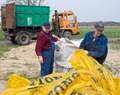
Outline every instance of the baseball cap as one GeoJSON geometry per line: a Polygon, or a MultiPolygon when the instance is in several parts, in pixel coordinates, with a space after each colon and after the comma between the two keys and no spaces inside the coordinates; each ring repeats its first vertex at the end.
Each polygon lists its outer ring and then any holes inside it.
{"type": "Polygon", "coordinates": [[[48,22],[44,22],[43,25],[45,28],[50,28],[50,23],[48,22]]]}
{"type": "Polygon", "coordinates": [[[102,23],[96,23],[95,26],[96,29],[99,30],[104,30],[104,24],[102,23]]]}

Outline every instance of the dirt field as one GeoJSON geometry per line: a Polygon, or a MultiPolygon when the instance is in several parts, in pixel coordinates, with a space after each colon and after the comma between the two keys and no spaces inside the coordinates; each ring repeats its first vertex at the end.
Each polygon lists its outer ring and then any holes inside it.
{"type": "MultiPolygon", "coordinates": [[[[7,57],[1,58],[0,59],[0,73],[1,71],[0,76],[0,93],[2,92],[5,87],[6,82],[8,78],[11,74],[16,73],[20,75],[30,79],[30,80],[34,80],[38,78],[39,78],[39,64],[34,50],[35,46],[35,43],[33,43],[28,46],[22,46],[18,48],[14,49],[13,49],[10,51],[4,54],[7,57]]],[[[116,76],[120,77],[120,51],[118,50],[112,50],[111,45],[112,44],[108,44],[109,48],[109,52],[106,60],[104,64],[105,64],[105,67],[110,69],[116,76]]]]}

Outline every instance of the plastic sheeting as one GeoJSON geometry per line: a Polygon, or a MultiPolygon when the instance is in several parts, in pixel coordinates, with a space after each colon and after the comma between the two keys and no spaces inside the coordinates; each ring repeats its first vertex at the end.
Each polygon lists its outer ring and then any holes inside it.
{"type": "Polygon", "coordinates": [[[6,88],[1,95],[120,95],[120,78],[116,78],[111,72],[107,70],[95,60],[91,57],[86,55],[83,50],[76,50],[73,55],[70,59],[69,61],[71,65],[76,71],[77,72],[69,73],[54,73],[43,77],[32,83],[28,80],[24,78],[17,75],[11,75],[8,81],[6,88]]]}

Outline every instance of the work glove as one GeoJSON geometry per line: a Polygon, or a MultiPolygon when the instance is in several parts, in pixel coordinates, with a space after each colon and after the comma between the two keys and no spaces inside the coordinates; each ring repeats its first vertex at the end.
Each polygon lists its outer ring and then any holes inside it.
{"type": "Polygon", "coordinates": [[[86,50],[83,51],[88,55],[88,51],[86,50]]]}

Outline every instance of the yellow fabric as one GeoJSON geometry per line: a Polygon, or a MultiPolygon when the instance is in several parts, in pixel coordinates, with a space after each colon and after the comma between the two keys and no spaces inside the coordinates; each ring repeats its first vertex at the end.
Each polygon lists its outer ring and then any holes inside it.
{"type": "Polygon", "coordinates": [[[76,50],[73,56],[72,57],[69,61],[74,69],[77,71],[73,73],[54,73],[46,76],[39,79],[33,83],[26,79],[17,75],[11,75],[6,86],[6,88],[1,95],[120,95],[120,78],[116,78],[111,72],[107,70],[95,60],[91,57],[86,55],[83,50],[76,50]]]}

